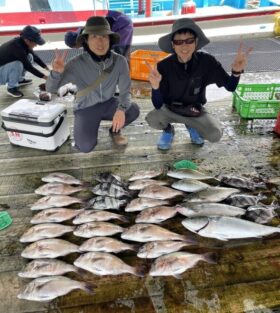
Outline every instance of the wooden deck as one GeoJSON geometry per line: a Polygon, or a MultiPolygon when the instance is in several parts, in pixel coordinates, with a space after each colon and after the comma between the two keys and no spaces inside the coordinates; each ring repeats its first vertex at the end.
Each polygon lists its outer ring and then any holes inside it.
{"type": "MultiPolygon", "coordinates": [[[[143,83],[134,83],[133,94],[141,97],[136,99],[141,109],[141,117],[124,131],[129,136],[129,146],[124,150],[114,150],[108,135],[109,124],[101,124],[99,143],[94,152],[84,154],[73,151],[70,139],[57,152],[49,152],[14,146],[10,145],[7,135],[2,129],[0,133],[0,207],[8,211],[13,219],[13,224],[0,232],[0,313],[35,313],[52,312],[75,313],[125,313],[129,312],[138,313],[204,313],[280,312],[280,236],[263,239],[231,243],[217,247],[217,241],[200,239],[200,245],[192,250],[200,252],[215,251],[218,257],[217,264],[200,263],[183,274],[183,279],[179,280],[172,277],[162,278],[139,278],[129,275],[99,277],[89,274],[84,279],[93,282],[97,285],[94,296],[81,291],[75,291],[50,303],[41,303],[16,299],[17,294],[27,282],[17,276],[18,271],[28,262],[19,255],[25,246],[19,242],[19,238],[30,225],[31,212],[28,206],[39,198],[33,191],[42,184],[41,177],[51,172],[58,171],[68,173],[86,181],[92,181],[93,173],[109,170],[125,178],[138,169],[155,168],[170,165],[176,160],[187,159],[197,163],[200,170],[214,175],[231,173],[267,177],[279,177],[280,161],[280,139],[271,133],[276,120],[261,120],[255,121],[252,129],[231,110],[231,97],[209,103],[207,108],[220,118],[224,128],[224,135],[220,143],[212,144],[208,142],[201,148],[192,145],[183,126],[176,126],[176,139],[170,152],[164,153],[157,150],[156,143],[159,132],[148,127],[143,118],[152,107],[148,95],[149,88],[143,83]]],[[[0,86],[0,110],[4,109],[16,100],[5,94],[5,88],[0,86]]],[[[134,253],[122,253],[121,258],[130,264],[142,264],[149,265],[149,263],[136,258],[134,253]]],[[[180,224],[180,218],[176,218],[165,224],[169,229],[182,233],[186,232],[180,224]]],[[[280,199],[279,185],[266,193],[273,200],[280,199]]],[[[23,90],[26,97],[34,97],[31,90],[39,81],[35,81],[34,86],[28,86],[23,90]]],[[[72,255],[64,259],[71,263],[78,255],[72,255]]],[[[71,127],[73,115],[69,106],[68,115],[71,127]]],[[[69,236],[64,236],[69,240],[78,240],[69,236]]],[[[80,276],[68,275],[81,280],[80,276]]]]}

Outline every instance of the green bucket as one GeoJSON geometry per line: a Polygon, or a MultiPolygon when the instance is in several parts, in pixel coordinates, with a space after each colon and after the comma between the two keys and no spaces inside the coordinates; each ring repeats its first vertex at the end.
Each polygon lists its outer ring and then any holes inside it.
{"type": "Polygon", "coordinates": [[[194,163],[188,160],[180,160],[182,161],[175,162],[173,165],[174,168],[177,169],[190,169],[195,170],[197,169],[197,165],[194,163]]]}
{"type": "Polygon", "coordinates": [[[9,213],[5,211],[1,211],[0,214],[0,230],[1,230],[7,227],[12,224],[12,219],[9,214],[9,213]]]}

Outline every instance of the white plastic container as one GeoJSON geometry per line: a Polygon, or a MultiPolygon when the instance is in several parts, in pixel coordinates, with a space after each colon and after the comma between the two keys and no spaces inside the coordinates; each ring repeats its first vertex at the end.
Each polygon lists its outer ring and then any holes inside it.
{"type": "Polygon", "coordinates": [[[52,151],[57,150],[70,136],[67,120],[67,111],[65,105],[63,104],[51,102],[46,102],[46,103],[39,101],[27,99],[20,99],[5,109],[1,112],[2,120],[2,128],[6,131],[10,141],[12,144],[22,146],[38,149],[52,151]]]}

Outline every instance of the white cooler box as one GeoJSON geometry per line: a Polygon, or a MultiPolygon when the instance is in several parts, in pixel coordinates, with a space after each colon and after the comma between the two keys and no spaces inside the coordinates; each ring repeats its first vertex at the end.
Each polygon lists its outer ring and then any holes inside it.
{"type": "Polygon", "coordinates": [[[5,109],[1,112],[2,120],[2,128],[7,131],[9,139],[12,144],[38,149],[52,151],[58,149],[70,136],[67,120],[67,113],[65,105],[57,103],[49,102],[46,103],[34,100],[26,99],[21,99],[16,102],[5,109]]]}

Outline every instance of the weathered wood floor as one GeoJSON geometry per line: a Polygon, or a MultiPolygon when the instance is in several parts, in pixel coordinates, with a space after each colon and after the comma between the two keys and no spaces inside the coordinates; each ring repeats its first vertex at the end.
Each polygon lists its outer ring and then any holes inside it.
{"type": "MultiPolygon", "coordinates": [[[[176,138],[172,148],[168,153],[159,152],[155,146],[159,132],[148,127],[144,120],[145,115],[152,108],[148,98],[136,99],[141,108],[141,117],[124,131],[129,136],[129,146],[124,150],[115,150],[112,146],[108,133],[109,124],[102,124],[98,146],[92,153],[84,154],[74,151],[69,140],[56,152],[49,152],[14,146],[10,145],[6,133],[0,130],[0,206],[7,210],[13,218],[13,224],[0,232],[0,313],[34,313],[51,312],[80,313],[98,312],[107,313],[115,312],[122,313],[132,312],[189,313],[208,312],[212,313],[271,312],[280,312],[280,237],[275,236],[264,240],[254,240],[244,243],[234,243],[221,247],[215,247],[216,241],[200,240],[200,247],[193,247],[194,251],[216,251],[218,258],[218,264],[207,264],[202,262],[183,274],[181,281],[172,277],[164,278],[138,278],[130,275],[99,277],[88,275],[85,280],[94,282],[97,286],[94,296],[81,291],[75,291],[48,304],[21,300],[16,297],[19,291],[27,282],[17,276],[18,271],[28,262],[19,255],[25,246],[18,241],[21,234],[29,227],[32,214],[28,206],[39,198],[33,192],[41,183],[41,177],[53,171],[58,171],[68,173],[86,181],[92,181],[93,173],[109,170],[125,178],[138,169],[155,168],[170,165],[176,160],[187,159],[197,163],[201,171],[208,172],[215,175],[232,173],[266,177],[279,177],[280,161],[280,140],[271,132],[276,120],[255,121],[252,130],[231,110],[231,97],[209,103],[207,108],[220,118],[224,128],[224,135],[220,143],[214,144],[206,143],[201,149],[192,145],[183,126],[176,126],[176,138]]],[[[15,100],[5,94],[5,88],[0,86],[0,110],[6,107],[15,100]]],[[[135,254],[125,253],[121,256],[128,264],[144,263],[136,258],[135,254]]],[[[181,233],[186,232],[176,218],[172,223],[166,224],[168,228],[181,233]]],[[[135,84],[134,94],[147,94],[146,84],[135,84]]],[[[273,194],[272,199],[279,200],[279,186],[268,191],[267,195],[273,194]]],[[[26,97],[33,97],[31,85],[23,90],[26,97]]],[[[71,127],[73,118],[70,108],[68,114],[71,127]]],[[[77,254],[66,259],[74,261],[77,254]]],[[[81,279],[78,275],[69,276],[81,279]]]]}

